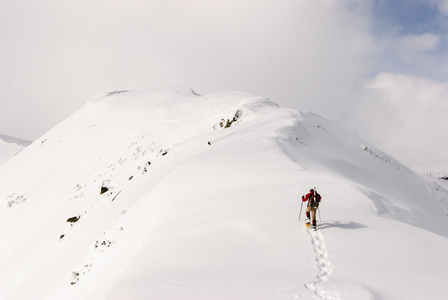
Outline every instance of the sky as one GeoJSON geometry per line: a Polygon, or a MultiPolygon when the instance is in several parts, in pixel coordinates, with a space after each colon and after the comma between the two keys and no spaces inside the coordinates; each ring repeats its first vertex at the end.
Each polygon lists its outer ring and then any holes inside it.
{"type": "Polygon", "coordinates": [[[267,97],[282,106],[317,113],[372,143],[418,172],[448,172],[448,100],[448,0],[246,0],[242,1],[216,0],[142,0],[114,1],[0,0],[0,37],[2,44],[0,51],[0,134],[32,140],[36,139],[80,108],[93,96],[115,90],[138,90],[171,86],[188,86],[200,94],[227,91],[239,91],[267,97]]]}

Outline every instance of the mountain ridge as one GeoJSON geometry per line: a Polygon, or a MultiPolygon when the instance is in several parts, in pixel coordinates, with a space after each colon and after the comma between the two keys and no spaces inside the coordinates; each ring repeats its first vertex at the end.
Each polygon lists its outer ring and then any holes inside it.
{"type": "Polygon", "coordinates": [[[447,218],[443,201],[448,194],[431,179],[425,179],[377,148],[317,115],[280,107],[268,99],[243,93],[228,92],[200,95],[187,87],[134,92],[122,91],[95,97],[77,112],[54,128],[0,168],[0,180],[7,188],[0,190],[0,241],[7,246],[0,253],[0,281],[5,283],[0,293],[2,299],[75,299],[140,299],[152,297],[159,299],[208,299],[221,297],[227,299],[323,299],[375,299],[410,299],[422,296],[442,297],[448,295],[445,285],[447,263],[443,258],[448,245],[447,218]],[[302,195],[315,185],[322,196],[320,231],[311,233],[298,221],[302,195]]]}

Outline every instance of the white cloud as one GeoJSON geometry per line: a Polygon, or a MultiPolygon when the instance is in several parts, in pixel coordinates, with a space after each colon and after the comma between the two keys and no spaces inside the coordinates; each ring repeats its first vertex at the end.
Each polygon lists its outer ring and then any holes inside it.
{"type": "Polygon", "coordinates": [[[388,51],[390,55],[389,58],[393,64],[397,65],[397,63],[402,65],[402,68],[410,70],[424,72],[429,69],[433,70],[437,69],[440,65],[439,57],[435,53],[441,41],[442,37],[438,35],[430,33],[426,33],[421,35],[406,35],[393,40],[392,48],[388,51]]]}
{"type": "Polygon", "coordinates": [[[43,3],[25,3],[20,1],[3,4],[0,10],[0,18],[5,25],[0,27],[0,35],[10,42],[3,44],[0,63],[10,76],[0,83],[6,88],[0,91],[2,105],[1,118],[8,134],[28,138],[35,138],[49,129],[50,124],[61,121],[92,96],[109,90],[124,89],[142,89],[160,86],[188,85],[202,93],[230,90],[242,91],[267,96],[285,105],[313,111],[332,117],[333,105],[346,99],[347,93],[371,67],[372,62],[365,59],[374,51],[373,42],[365,32],[369,26],[363,1],[352,0],[338,1],[257,1],[191,0],[110,2],[106,1],[87,1],[65,2],[49,0],[43,3]],[[17,125],[14,120],[21,116],[29,122],[17,125]],[[8,118],[13,110],[16,114],[15,118],[8,118]],[[19,131],[16,127],[27,126],[19,131]],[[37,113],[39,117],[31,117],[37,113]]]}
{"type": "Polygon", "coordinates": [[[448,170],[448,125],[447,119],[448,113],[448,84],[412,76],[388,73],[381,73],[364,85],[374,93],[370,95],[370,106],[375,108],[362,113],[375,122],[363,124],[364,128],[369,131],[369,135],[374,142],[382,146],[383,150],[387,151],[419,172],[432,171],[441,171],[448,170]]]}
{"type": "Polygon", "coordinates": [[[417,35],[411,34],[400,37],[398,41],[398,46],[401,51],[427,51],[434,50],[440,41],[440,37],[434,34],[430,33],[426,33],[421,35],[417,35]]]}

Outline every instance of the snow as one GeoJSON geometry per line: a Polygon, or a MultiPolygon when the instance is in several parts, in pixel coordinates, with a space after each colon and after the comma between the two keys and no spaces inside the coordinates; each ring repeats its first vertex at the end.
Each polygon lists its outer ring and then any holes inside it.
{"type": "Polygon", "coordinates": [[[447,180],[417,174],[379,149],[317,115],[280,107],[267,99],[243,93],[224,92],[201,96],[188,88],[164,88],[138,92],[118,91],[95,97],[77,112],[0,167],[0,283],[0,299],[445,299],[448,295],[448,260],[445,255],[448,248],[447,180]],[[315,232],[304,227],[304,206],[299,221],[300,197],[315,186],[323,198],[320,210],[319,230],[315,232]],[[100,195],[102,186],[110,190],[100,195]]]}

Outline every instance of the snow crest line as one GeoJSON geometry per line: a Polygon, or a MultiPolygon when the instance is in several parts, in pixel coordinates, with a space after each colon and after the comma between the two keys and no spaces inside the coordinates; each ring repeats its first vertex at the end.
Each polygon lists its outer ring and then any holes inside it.
{"type": "Polygon", "coordinates": [[[330,299],[335,300],[340,298],[334,295],[333,295],[319,286],[326,282],[330,277],[334,270],[334,266],[331,261],[330,256],[327,251],[323,236],[320,231],[308,230],[311,237],[311,242],[313,246],[313,250],[315,254],[315,259],[317,263],[318,272],[314,279],[304,285],[309,291],[317,297],[323,299],[330,299]]]}

